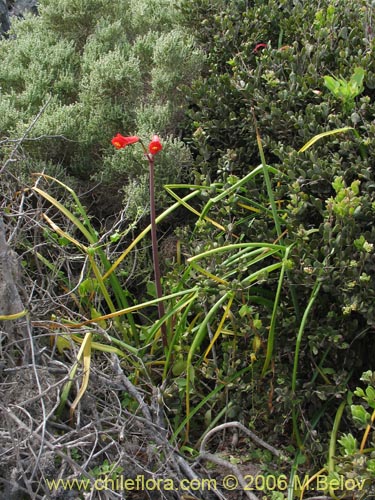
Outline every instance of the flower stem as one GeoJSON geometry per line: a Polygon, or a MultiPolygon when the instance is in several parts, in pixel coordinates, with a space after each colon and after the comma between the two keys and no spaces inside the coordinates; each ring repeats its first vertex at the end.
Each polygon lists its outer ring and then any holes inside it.
{"type": "MultiPolygon", "coordinates": [[[[162,298],[162,293],[160,269],[158,249],[158,245],[156,227],[155,193],[154,170],[154,158],[152,154],[147,154],[147,158],[149,163],[149,169],[150,207],[151,228],[152,248],[152,253],[154,272],[154,276],[157,298],[162,298]]],[[[165,322],[161,326],[162,341],[164,348],[168,346],[166,327],[165,322]]],[[[158,304],[158,315],[160,320],[164,317],[165,313],[164,304],[161,300],[158,304]]]]}

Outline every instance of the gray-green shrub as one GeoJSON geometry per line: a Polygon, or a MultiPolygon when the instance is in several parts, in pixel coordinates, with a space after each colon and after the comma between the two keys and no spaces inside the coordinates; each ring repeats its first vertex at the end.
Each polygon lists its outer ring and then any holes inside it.
{"type": "MultiPolygon", "coordinates": [[[[179,131],[179,124],[185,108],[185,96],[181,86],[188,85],[199,72],[203,61],[203,53],[194,46],[193,37],[178,25],[176,3],[170,0],[113,1],[93,0],[41,0],[39,4],[39,16],[29,16],[24,20],[14,20],[9,38],[0,41],[0,138],[13,140],[20,138],[47,102],[46,108],[29,132],[23,144],[23,152],[35,163],[50,162],[63,165],[67,173],[86,180],[91,177],[104,178],[112,190],[141,182],[147,169],[130,167],[130,160],[119,163],[119,157],[110,144],[110,138],[118,132],[127,135],[140,135],[147,142],[155,132],[162,137],[164,144],[160,182],[179,182],[184,177],[184,169],[190,161],[190,153],[177,138],[179,131]]],[[[140,204],[147,207],[147,201],[142,194],[140,204]]],[[[159,204],[164,200],[159,189],[159,204]]],[[[134,153],[142,163],[141,154],[134,153]]]]}

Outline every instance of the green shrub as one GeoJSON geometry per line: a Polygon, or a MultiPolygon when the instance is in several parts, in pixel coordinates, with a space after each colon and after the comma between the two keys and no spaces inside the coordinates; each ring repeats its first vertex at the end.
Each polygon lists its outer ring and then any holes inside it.
{"type": "MultiPolygon", "coordinates": [[[[282,311],[278,325],[278,351],[276,371],[284,381],[276,390],[279,397],[278,411],[287,413],[291,395],[284,385],[289,368],[284,362],[294,350],[296,334],[301,317],[317,279],[323,283],[304,332],[299,365],[299,401],[308,403],[307,415],[314,413],[312,400],[318,408],[324,400],[335,397],[345,390],[351,373],[355,377],[373,365],[374,353],[370,336],[373,330],[375,283],[373,256],[375,210],[374,197],[375,176],[373,157],[375,142],[373,118],[374,114],[375,63],[371,8],[367,2],[360,0],[349,3],[342,0],[315,2],[233,1],[212,3],[205,0],[182,1],[181,15],[189,29],[195,30],[196,39],[207,54],[207,65],[203,76],[194,83],[190,96],[190,140],[195,146],[197,180],[208,184],[217,180],[228,182],[234,177],[240,178],[260,163],[253,112],[256,118],[267,161],[280,171],[272,178],[283,229],[287,231],[284,241],[294,245],[288,287],[283,290],[282,311]],[[326,76],[349,82],[358,67],[364,70],[363,88],[358,87],[354,96],[345,101],[325,87],[326,76]],[[305,152],[297,152],[314,135],[351,125],[356,130],[322,139],[305,152]],[[291,286],[297,295],[300,313],[295,311],[290,292],[291,286]],[[317,378],[324,383],[316,386],[310,382],[317,378]],[[209,4],[211,16],[204,15],[209,4]]],[[[259,213],[249,220],[249,213],[234,205],[228,217],[240,237],[249,241],[276,240],[277,236],[268,213],[259,213]]],[[[255,208],[267,198],[266,186],[257,180],[248,184],[247,205],[255,208]]]]}
{"type": "MultiPolygon", "coordinates": [[[[143,172],[127,172],[126,165],[111,167],[117,161],[109,141],[116,133],[137,134],[147,140],[155,133],[161,134],[165,146],[163,180],[159,178],[159,186],[163,181],[175,182],[181,180],[182,170],[190,160],[188,152],[177,139],[184,103],[182,84],[188,84],[199,72],[203,59],[201,51],[195,48],[192,36],[178,25],[175,3],[170,0],[159,1],[149,0],[134,2],[119,0],[109,3],[102,0],[77,1],[73,0],[56,1],[42,0],[39,6],[40,16],[14,22],[10,38],[0,41],[0,57],[2,61],[0,72],[0,129],[2,138],[19,139],[44,107],[44,111],[29,131],[23,145],[23,152],[35,161],[44,161],[63,165],[67,172],[85,180],[93,176],[97,179],[104,179],[118,190],[123,185],[142,182],[143,172]],[[183,165],[177,165],[182,155],[183,165]]],[[[148,200],[143,197],[140,202],[145,209],[148,200]]],[[[159,189],[159,205],[165,201],[159,189]]]]}

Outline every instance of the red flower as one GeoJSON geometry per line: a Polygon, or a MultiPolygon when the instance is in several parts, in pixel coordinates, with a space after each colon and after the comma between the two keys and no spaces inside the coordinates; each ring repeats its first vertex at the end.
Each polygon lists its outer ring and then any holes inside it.
{"type": "Polygon", "coordinates": [[[117,149],[121,149],[131,144],[135,143],[139,141],[139,137],[137,136],[129,136],[125,137],[118,133],[111,141],[112,145],[117,149]]]}
{"type": "Polygon", "coordinates": [[[268,48],[268,45],[265,43],[258,43],[255,47],[253,51],[253,53],[257,53],[260,49],[264,49],[268,48]]]}
{"type": "Polygon", "coordinates": [[[158,136],[159,135],[154,135],[148,147],[150,153],[153,154],[153,155],[162,150],[162,146],[163,147],[158,136]]]}

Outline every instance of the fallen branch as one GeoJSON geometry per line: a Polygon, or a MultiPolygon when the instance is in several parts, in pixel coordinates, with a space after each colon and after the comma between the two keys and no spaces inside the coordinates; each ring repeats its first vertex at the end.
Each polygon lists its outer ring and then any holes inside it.
{"type": "Polygon", "coordinates": [[[228,422],[217,426],[209,431],[203,438],[200,447],[200,454],[205,452],[205,447],[208,440],[216,433],[225,429],[231,428],[235,428],[239,429],[253,440],[257,444],[262,447],[268,450],[274,455],[284,461],[286,461],[290,459],[281,452],[260,438],[253,432],[245,427],[244,425],[236,421],[228,422]]]}
{"type": "Polygon", "coordinates": [[[256,495],[249,491],[247,487],[248,483],[243,476],[237,466],[221,458],[214,454],[206,452],[206,445],[210,438],[216,433],[229,428],[235,428],[240,430],[254,441],[258,445],[268,450],[277,457],[285,461],[289,459],[283,453],[267,443],[239,422],[235,421],[229,422],[217,426],[209,431],[203,438],[200,447],[199,454],[197,458],[197,462],[202,461],[209,461],[221,466],[231,471],[233,475],[233,480],[238,483],[249,500],[259,500],[256,495]]]}

